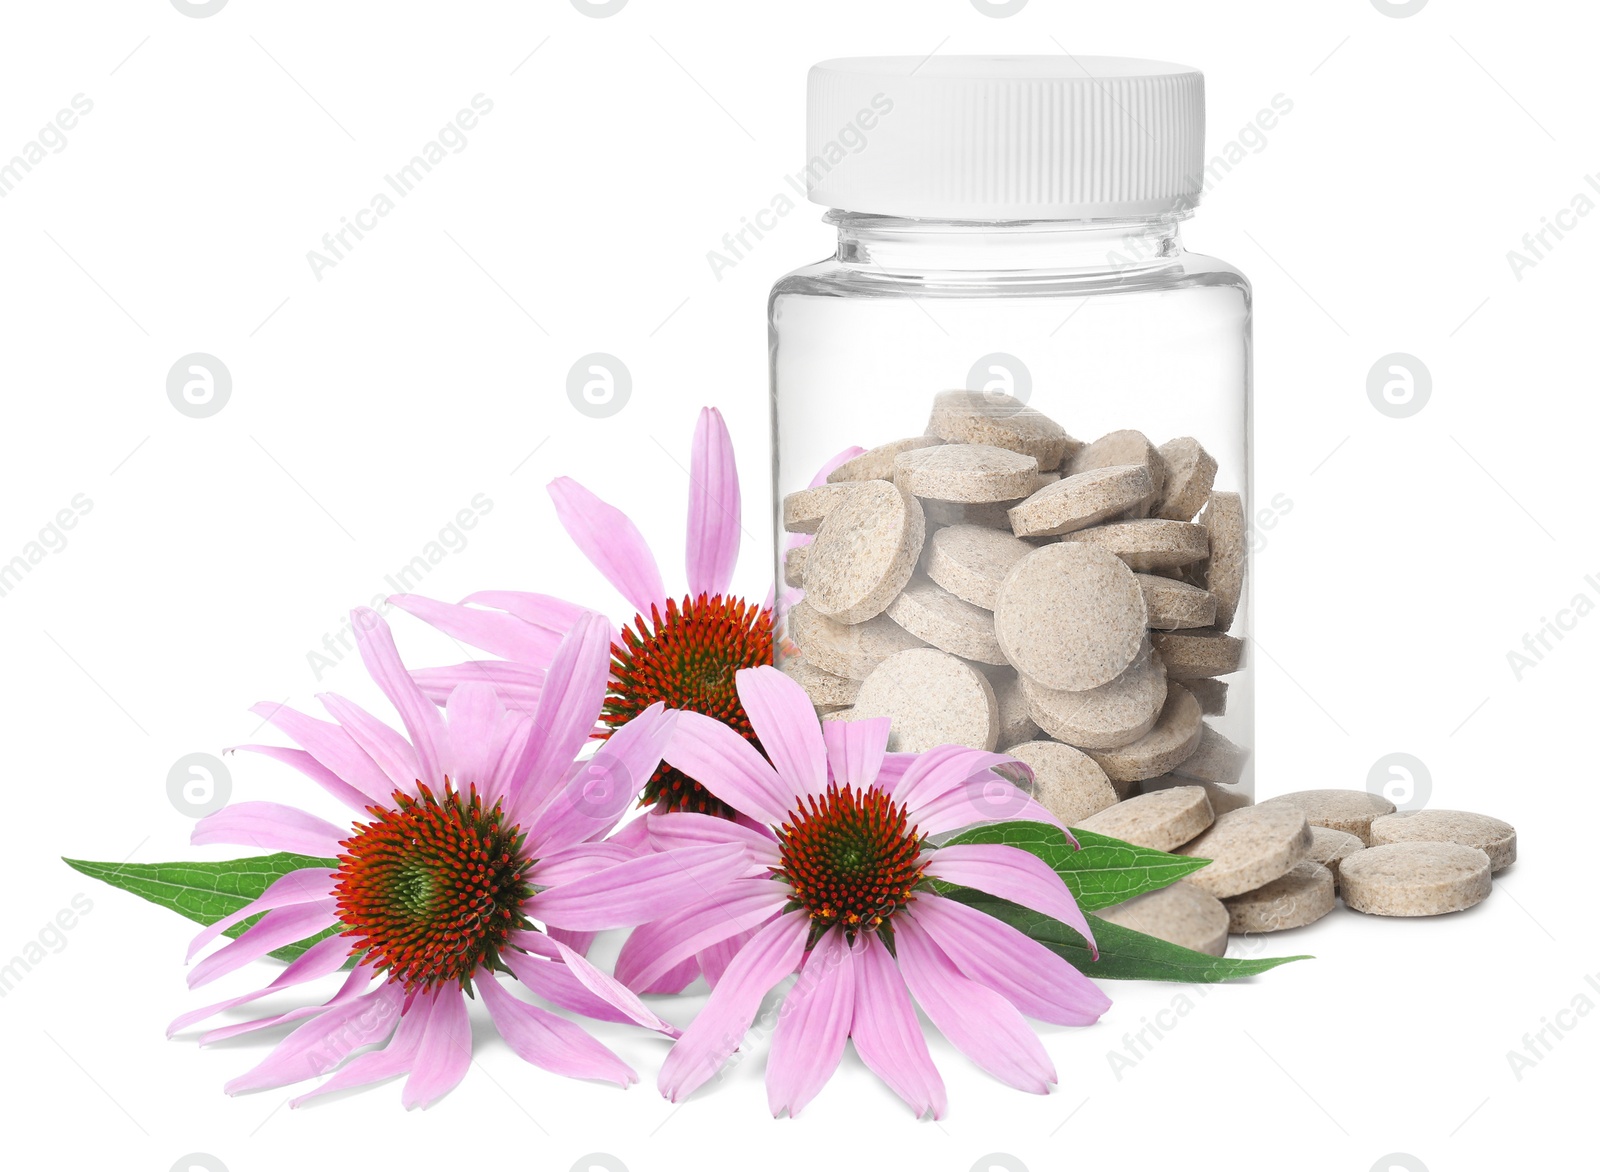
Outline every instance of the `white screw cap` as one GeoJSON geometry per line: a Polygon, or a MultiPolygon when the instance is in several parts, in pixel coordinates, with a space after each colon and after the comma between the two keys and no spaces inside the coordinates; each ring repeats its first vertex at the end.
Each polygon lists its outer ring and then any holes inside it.
{"type": "Polygon", "coordinates": [[[813,65],[808,80],[807,188],[811,201],[846,211],[912,218],[972,220],[1115,219],[1187,212],[1198,202],[1203,176],[1204,93],[1202,73],[1188,66],[1127,58],[1063,56],[963,56],[840,58],[813,65]]]}

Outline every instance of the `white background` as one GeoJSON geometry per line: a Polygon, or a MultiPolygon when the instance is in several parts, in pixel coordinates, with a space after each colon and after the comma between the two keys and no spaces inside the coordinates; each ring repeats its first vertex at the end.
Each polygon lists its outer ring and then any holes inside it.
{"type": "MultiPolygon", "coordinates": [[[[1397,20],[1361,0],[1032,4],[1000,20],[962,0],[634,3],[601,20],[558,0],[443,5],[234,1],[209,19],[185,17],[166,0],[7,5],[0,41],[0,159],[20,150],[80,92],[94,108],[1,202],[5,415],[0,431],[0,562],[22,551],[78,493],[93,507],[1,602],[7,805],[0,905],[0,958],[19,953],[81,892],[94,907],[0,1002],[9,1164],[33,1150],[56,1166],[167,1169],[184,1153],[206,1152],[230,1170],[485,1163],[564,1170],[594,1151],[633,1171],[706,1168],[1159,1166],[1366,1169],[1395,1151],[1432,1170],[1517,1167],[1590,1129],[1600,1015],[1586,1017],[1518,1080],[1506,1058],[1600,973],[1592,894],[1596,617],[1584,617],[1519,681],[1506,655],[1580,593],[1600,602],[1600,548],[1595,541],[1593,283],[1600,216],[1586,218],[1518,281],[1505,255],[1597,176],[1592,5],[1437,2],[1397,20]],[[664,1045],[635,1031],[600,1030],[645,1076],[629,1091],[561,1080],[522,1064],[485,1028],[466,1084],[428,1113],[402,1112],[396,1084],[292,1113],[282,1092],[227,1099],[219,1086],[265,1053],[258,1040],[201,1050],[162,1031],[194,999],[183,988],[184,921],[71,873],[58,855],[145,862],[193,856],[164,785],[173,761],[256,736],[249,703],[376,692],[348,660],[315,676],[307,656],[481,492],[493,508],[419,588],[447,600],[484,586],[547,590],[621,613],[621,602],[564,540],[542,486],[570,473],[626,507],[662,550],[669,586],[681,588],[686,451],[696,409],[713,402],[728,416],[746,479],[743,590],[761,597],[767,578],[765,292],[774,278],[831,250],[819,209],[803,205],[719,282],[705,256],[802,166],[805,67],[836,54],[1066,51],[1177,59],[1205,70],[1212,153],[1281,93],[1294,109],[1207,197],[1185,240],[1245,268],[1256,286],[1257,496],[1294,502],[1256,559],[1261,795],[1310,786],[1364,786],[1373,762],[1399,750],[1427,763],[1434,805],[1489,811],[1518,825],[1523,858],[1476,911],[1435,921],[1370,920],[1348,911],[1250,949],[1319,956],[1230,988],[1110,983],[1115,1006],[1094,1029],[1044,1029],[1061,1088],[1043,1099],[1005,1090],[934,1038],[952,1104],[947,1121],[919,1123],[853,1059],[796,1122],[767,1116],[759,1055],[676,1111],[652,1089],[664,1045]],[[314,277],[305,256],[480,92],[494,112],[338,265],[314,277]],[[633,373],[632,401],[613,419],[580,416],[564,394],[567,368],[592,350],[618,355],[633,373]],[[1432,370],[1432,400],[1409,420],[1380,415],[1365,395],[1368,368],[1391,351],[1414,353],[1432,370]],[[217,355],[233,373],[232,399],[211,419],[184,417],[166,399],[168,368],[194,350],[217,355]],[[1119,1080],[1106,1055],[1179,996],[1195,1008],[1119,1080]]],[[[312,798],[287,769],[232,757],[235,798],[312,798]]],[[[460,658],[419,622],[397,615],[402,650],[421,663],[460,658]]],[[[700,1002],[664,1003],[682,1021],[700,1002]]]]}

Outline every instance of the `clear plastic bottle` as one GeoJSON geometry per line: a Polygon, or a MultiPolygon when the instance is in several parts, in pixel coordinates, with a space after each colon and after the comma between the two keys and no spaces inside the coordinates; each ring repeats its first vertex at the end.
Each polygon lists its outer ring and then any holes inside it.
{"type": "MultiPolygon", "coordinates": [[[[1099,759],[1119,792],[1206,781],[1222,806],[1250,801],[1253,716],[1249,594],[1251,397],[1250,286],[1242,273],[1220,260],[1184,251],[1178,229],[1199,200],[1203,163],[1203,82],[1197,70],[1155,62],[1068,58],[885,58],[827,61],[810,72],[809,192],[839,231],[835,256],[782,277],[770,295],[770,332],[776,500],[808,487],[841,451],[924,436],[936,394],[981,418],[1040,412],[1074,438],[1063,461],[1036,484],[1103,466],[1145,463],[1159,496],[1083,526],[1064,497],[1052,503],[1075,531],[1027,538],[1029,544],[1103,543],[1141,576],[1151,631],[1139,655],[1159,660],[1168,680],[1155,726],[1121,747],[1104,744],[1137,732],[1115,683],[1056,697],[1073,713],[1065,728],[1037,660],[1052,647],[1009,648],[977,666],[995,696],[994,749],[1029,736],[1072,743],[1099,759]],[[1150,577],[1206,588],[1232,623],[1161,630],[1205,616],[1205,601],[1150,577]],[[1208,461],[1185,442],[1145,461],[1138,436],[1096,439],[1131,430],[1158,446],[1193,439],[1216,466],[1207,492],[1208,461]],[[1191,553],[1138,553],[1177,542],[1191,553]],[[1042,707],[1057,735],[1034,728],[1042,707]],[[1191,558],[1196,538],[1209,544],[1203,561],[1191,558]],[[1204,709],[1202,729],[1193,731],[1194,706],[1204,709]]],[[[805,632],[791,617],[805,595],[805,561],[828,541],[827,571],[838,576],[843,558],[870,579],[882,549],[847,547],[843,535],[786,533],[780,508],[777,545],[782,659],[803,657],[814,697],[825,712],[857,689],[832,677],[868,677],[884,650],[910,644],[884,625],[899,615],[927,642],[945,642],[943,622],[983,640],[983,591],[950,608],[941,583],[928,584],[930,543],[952,523],[1006,530],[1008,503],[924,499],[923,543],[907,585],[924,590],[918,606],[847,623],[811,611],[805,632]]],[[[896,714],[894,747],[921,748],[941,731],[933,693],[951,684],[935,670],[926,710],[906,711],[929,665],[923,656],[916,668],[870,681],[861,712],[845,707],[835,716],[896,714]]],[[[1049,638],[1078,640],[1053,652],[1117,663],[1097,642],[1127,635],[1069,617],[1049,638]]],[[[1013,595],[1012,612],[1048,604],[1013,595]]],[[[1150,660],[1136,657],[1126,672],[1150,671],[1150,660]]],[[[971,740],[972,721],[947,723],[971,740]]],[[[958,422],[942,439],[967,439],[958,422]]]]}

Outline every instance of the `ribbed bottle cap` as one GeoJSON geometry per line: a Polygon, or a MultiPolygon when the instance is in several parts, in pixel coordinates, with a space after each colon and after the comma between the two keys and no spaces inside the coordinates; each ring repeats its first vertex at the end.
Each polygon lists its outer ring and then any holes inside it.
{"type": "Polygon", "coordinates": [[[914,218],[991,220],[1124,218],[1187,211],[1197,202],[1202,183],[1204,114],[1203,75],[1191,67],[1139,59],[1059,56],[846,57],[813,65],[808,80],[807,188],[811,201],[847,211],[914,218]]]}

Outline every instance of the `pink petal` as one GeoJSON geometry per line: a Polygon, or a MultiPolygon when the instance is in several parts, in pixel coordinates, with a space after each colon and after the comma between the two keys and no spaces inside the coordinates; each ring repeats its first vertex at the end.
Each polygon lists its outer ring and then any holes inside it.
{"type": "Polygon", "coordinates": [[[773,767],[796,796],[823,795],[827,785],[827,756],[820,723],[809,697],[798,683],[774,666],[761,666],[737,671],[735,678],[738,694],[762,747],[773,767]]]}
{"type": "Polygon", "coordinates": [[[551,888],[574,882],[607,868],[638,857],[637,852],[609,842],[586,842],[547,852],[539,847],[535,865],[529,876],[531,882],[540,887],[551,888]]]}
{"type": "Polygon", "coordinates": [[[519,999],[506,991],[493,976],[486,976],[475,983],[498,1031],[513,1051],[527,1062],[563,1076],[611,1081],[625,1087],[638,1079],[627,1064],[574,1023],[519,999]]]}
{"type": "Polygon", "coordinates": [[[466,605],[449,604],[417,595],[399,594],[389,597],[389,602],[461,642],[530,668],[540,669],[548,664],[565,628],[553,629],[533,625],[514,615],[466,605]]]}
{"type": "Polygon", "coordinates": [[[553,794],[578,754],[592,735],[605,700],[609,680],[612,628],[605,618],[592,613],[579,620],[563,640],[550,666],[523,754],[510,780],[506,805],[508,822],[526,827],[553,794]]]}
{"type": "Polygon", "coordinates": [[[543,934],[551,940],[557,940],[583,955],[588,955],[598,933],[590,931],[575,931],[546,924],[543,934]]]}
{"type": "Polygon", "coordinates": [[[821,726],[833,779],[841,786],[848,785],[858,790],[866,788],[877,781],[884,761],[891,722],[889,718],[875,718],[866,720],[829,722],[821,726]]]}
{"type": "Polygon", "coordinates": [[[803,956],[809,925],[809,914],[802,909],[785,914],[762,929],[731,963],[702,1010],[666,1057],[658,1077],[658,1090],[674,1103],[691,1093],[715,1075],[727,1058],[739,1045],[768,991],[793,971],[803,956]]]}
{"type": "Polygon", "coordinates": [[[216,1027],[203,1033],[197,1041],[202,1047],[232,1038],[245,1035],[318,1015],[327,1009],[350,1002],[363,995],[377,974],[372,966],[360,962],[352,969],[339,989],[324,1003],[301,1006],[263,1018],[216,1027]]]}
{"type": "Polygon", "coordinates": [[[279,907],[309,903],[330,897],[334,887],[335,873],[323,868],[308,868],[290,872],[271,883],[260,896],[233,913],[207,926],[192,940],[186,955],[186,960],[192,959],[199,951],[229,928],[255,914],[279,907]]]}
{"type": "Polygon", "coordinates": [[[387,804],[395,790],[415,794],[415,783],[422,775],[415,750],[406,738],[386,723],[348,699],[333,693],[321,693],[317,698],[349,736],[382,772],[388,783],[377,799],[387,804]]]}
{"type": "Polygon", "coordinates": [[[304,940],[337,923],[337,901],[331,898],[321,898],[314,902],[275,909],[268,912],[243,934],[204,959],[191,970],[187,978],[189,988],[197,988],[278,948],[304,940]]]}
{"type": "Polygon", "coordinates": [[[350,613],[362,659],[372,677],[400,715],[417,756],[420,780],[435,788],[443,782],[442,757],[444,730],[443,720],[436,706],[424,696],[402,662],[387,623],[375,612],[367,608],[357,608],[350,613]]]}
{"type": "Polygon", "coordinates": [[[698,899],[683,907],[671,910],[635,929],[622,946],[613,969],[618,980],[635,991],[653,991],[655,982],[673,969],[727,938],[759,927],[779,911],[790,898],[787,885],[764,879],[742,879],[727,886],[712,899],[698,899]]]}
{"type": "Polygon", "coordinates": [[[575,881],[539,893],[527,904],[530,917],[567,929],[595,931],[634,926],[660,915],[662,908],[712,896],[738,877],[745,866],[745,852],[736,845],[697,847],[634,858],[575,881]]]}
{"type": "Polygon", "coordinates": [[[1056,817],[1008,780],[991,774],[986,777],[979,776],[918,807],[915,813],[915,822],[925,834],[936,835],[984,823],[1015,821],[1041,822],[1065,831],[1056,817]]]}
{"type": "Polygon", "coordinates": [[[944,1084],[930,1057],[922,1028],[904,981],[894,961],[877,933],[870,933],[857,950],[855,1005],[850,1033],[857,1053],[864,1063],[913,1109],[918,1118],[930,1112],[936,1121],[946,1114],[947,1100],[944,1084]]]}
{"type": "Polygon", "coordinates": [[[479,660],[446,667],[413,669],[412,676],[427,697],[437,704],[443,704],[454,689],[464,683],[487,682],[494,687],[508,707],[520,712],[532,713],[537,708],[545,670],[507,661],[479,660]]]}
{"type": "Polygon", "coordinates": [[[807,955],[797,981],[784,1000],[772,1042],[766,1074],[769,1108],[776,1118],[786,1109],[793,1118],[810,1102],[832,1076],[842,1058],[852,1018],[856,980],[853,950],[847,945],[842,929],[835,928],[824,934],[807,955]]]}
{"type": "Polygon", "coordinates": [[[998,992],[1029,1017],[1056,1024],[1081,1026],[1095,1023],[1112,1002],[1094,983],[1061,957],[1017,929],[981,911],[949,898],[921,895],[908,910],[964,975],[998,992]]]}
{"type": "Polygon", "coordinates": [[[935,851],[926,869],[928,875],[995,895],[1056,919],[1072,927],[1086,940],[1096,957],[1097,948],[1086,918],[1057,872],[1036,855],[1017,847],[1003,844],[966,844],[942,847],[935,851]]]}
{"type": "Polygon", "coordinates": [[[191,841],[194,845],[226,844],[247,846],[272,851],[286,851],[321,857],[335,857],[343,850],[341,843],[351,832],[293,807],[267,802],[237,802],[201,819],[192,830],[191,841]]]}
{"type": "MultiPolygon", "coordinates": [[[[1015,764],[1014,760],[1003,755],[951,745],[943,745],[919,754],[888,791],[896,802],[906,805],[915,818],[919,808],[950,792],[979,792],[985,783],[996,779],[989,772],[994,765],[1015,764]]],[[[981,820],[975,817],[968,822],[981,820]]]]}
{"type": "Polygon", "coordinates": [[[331,936],[313,945],[293,961],[269,984],[251,992],[182,1014],[167,1026],[168,1037],[224,1011],[288,988],[314,980],[338,970],[348,958],[350,945],[348,940],[340,936],[331,936]]]}
{"type": "Polygon", "coordinates": [[[291,737],[323,765],[343,781],[367,795],[371,801],[386,802],[395,787],[394,783],[374,761],[341,726],[307,716],[281,703],[262,702],[252,706],[250,711],[291,737]]]}
{"type": "Polygon", "coordinates": [[[606,838],[606,842],[622,847],[634,854],[646,853],[651,849],[647,821],[648,814],[640,814],[630,819],[606,838]]]}
{"type": "Polygon", "coordinates": [[[372,993],[329,1009],[295,1029],[258,1065],[224,1085],[228,1095],[283,1086],[324,1075],[342,1063],[355,1050],[386,1038],[396,1027],[399,1017],[399,988],[385,985],[372,993]]]}
{"type": "Polygon", "coordinates": [[[551,644],[551,649],[589,609],[553,596],[530,592],[495,590],[473,592],[462,600],[464,605],[477,605],[490,607],[507,612],[533,626],[554,633],[558,638],[551,644]]]}
{"type": "Polygon", "coordinates": [[[610,830],[636,801],[641,790],[656,770],[676,724],[677,714],[658,702],[619,728],[588,761],[575,763],[559,793],[540,813],[529,834],[542,851],[580,841],[610,830]]]}
{"type": "Polygon", "coordinates": [[[999,993],[963,975],[912,916],[900,915],[895,920],[895,943],[900,972],[912,996],[944,1036],[972,1061],[1011,1087],[1043,1095],[1056,1080],[1055,1070],[1042,1045],[1018,1010],[999,993]]]}
{"type": "MultiPolygon", "coordinates": [[[[714,989],[723,976],[729,964],[768,920],[764,919],[756,927],[736,933],[721,940],[696,953],[695,962],[710,988],[714,989]]],[[[770,915],[777,915],[776,907],[770,915]]]]}
{"type": "Polygon", "coordinates": [[[422,1038],[402,1093],[402,1104],[405,1108],[428,1107],[457,1086],[465,1076],[471,1064],[472,1040],[465,996],[459,985],[451,984],[442,987],[432,994],[419,997],[413,1004],[413,1012],[421,1009],[431,996],[431,1003],[427,1007],[428,1018],[422,1038]]]}
{"type": "Polygon", "coordinates": [[[687,846],[739,843],[750,853],[754,865],[762,871],[779,865],[780,855],[776,841],[771,835],[717,816],[681,811],[662,814],[651,813],[643,819],[647,825],[650,845],[656,850],[669,850],[687,846]]]}
{"type": "Polygon", "coordinates": [[[669,763],[700,783],[725,803],[767,824],[782,824],[797,802],[797,796],[761,754],[746,739],[721,722],[698,713],[683,710],[665,756],[669,763]]]}
{"type": "Polygon", "coordinates": [[[700,975],[697,958],[692,958],[674,967],[641,991],[646,994],[678,995],[700,975]]]}
{"type": "Polygon", "coordinates": [[[649,615],[653,606],[664,606],[667,596],[658,567],[648,545],[630,519],[619,510],[601,500],[575,481],[563,476],[551,482],[549,488],[560,522],[583,553],[640,615],[649,615]]]}
{"type": "MultiPolygon", "coordinates": [[[[429,1015],[420,1011],[403,1014],[394,1035],[382,1049],[359,1054],[316,1088],[289,1101],[292,1109],[314,1098],[332,1092],[368,1085],[409,1072],[415,1060],[426,1028],[429,1015]]],[[[385,987],[397,1005],[403,995],[398,986],[385,987]]]]}
{"type": "Polygon", "coordinates": [[[615,1005],[597,996],[577,978],[573,971],[559,960],[543,956],[508,952],[501,954],[514,975],[533,992],[555,1005],[597,1020],[621,1023],[633,1022],[632,1018],[615,1005]]]}
{"type": "Polygon", "coordinates": [[[363,812],[373,803],[374,798],[344,781],[309,753],[303,750],[268,745],[247,744],[230,747],[227,752],[250,751],[289,765],[313,780],[325,791],[355,811],[363,812]]]}
{"type": "Polygon", "coordinates": [[[579,981],[593,994],[625,1013],[628,1019],[647,1028],[676,1037],[680,1031],[654,1013],[631,991],[613,977],[604,973],[582,956],[558,942],[553,941],[560,954],[560,959],[579,981]]]}
{"type": "Polygon", "coordinates": [[[742,517],[740,488],[732,442],[719,411],[706,407],[701,413],[695,431],[691,457],[687,549],[687,566],[690,595],[725,595],[729,592],[739,551],[742,517]]]}

